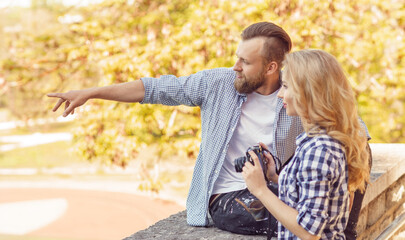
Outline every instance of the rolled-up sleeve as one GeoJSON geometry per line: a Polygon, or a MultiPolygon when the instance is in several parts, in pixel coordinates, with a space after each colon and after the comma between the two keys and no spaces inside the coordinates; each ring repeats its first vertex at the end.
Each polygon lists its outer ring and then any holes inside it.
{"type": "Polygon", "coordinates": [[[204,96],[206,96],[207,87],[206,74],[205,70],[200,72],[196,73],[189,76],[178,77],[171,75],[165,75],[158,78],[141,78],[142,81],[145,88],[145,95],[143,101],[140,103],[160,104],[172,106],[178,105],[197,106],[201,106],[204,100],[204,96]]]}

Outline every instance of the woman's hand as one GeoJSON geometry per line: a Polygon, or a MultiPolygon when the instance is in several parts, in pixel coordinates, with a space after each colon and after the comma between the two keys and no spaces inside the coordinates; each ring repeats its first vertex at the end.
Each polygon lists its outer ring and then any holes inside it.
{"type": "Polygon", "coordinates": [[[276,172],[276,166],[275,161],[272,156],[269,152],[270,152],[267,147],[267,145],[261,142],[258,144],[266,151],[263,151],[263,153],[267,160],[267,179],[272,182],[277,183],[278,183],[278,176],[276,172]]]}
{"type": "Polygon", "coordinates": [[[248,161],[247,160],[242,170],[242,176],[244,177],[247,187],[251,193],[257,197],[265,191],[268,190],[259,159],[258,158],[254,151],[250,151],[249,153],[252,159],[253,159],[254,165],[253,165],[248,161]]]}

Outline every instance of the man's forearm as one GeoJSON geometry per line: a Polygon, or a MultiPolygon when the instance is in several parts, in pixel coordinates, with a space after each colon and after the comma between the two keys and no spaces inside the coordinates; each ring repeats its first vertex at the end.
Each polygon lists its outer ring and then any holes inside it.
{"type": "Polygon", "coordinates": [[[46,96],[50,97],[60,98],[54,107],[52,111],[57,111],[60,106],[65,102],[65,110],[63,114],[64,118],[65,117],[70,114],[74,114],[74,109],[86,103],[89,99],[93,99],[95,98],[100,99],[117,101],[124,102],[139,102],[143,100],[145,94],[145,90],[143,84],[141,80],[125,83],[112,85],[104,87],[99,87],[80,90],[76,90],[63,93],[50,93],[46,96]]]}
{"type": "Polygon", "coordinates": [[[124,102],[139,102],[143,100],[145,93],[144,85],[141,80],[138,80],[129,82],[102,87],[94,88],[87,89],[88,99],[100,99],[117,101],[124,102]]]}

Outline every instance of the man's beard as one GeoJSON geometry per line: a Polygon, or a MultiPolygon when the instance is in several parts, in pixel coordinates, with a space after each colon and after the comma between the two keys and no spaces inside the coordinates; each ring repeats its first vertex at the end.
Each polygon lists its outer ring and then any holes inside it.
{"type": "Polygon", "coordinates": [[[247,79],[244,75],[243,78],[236,78],[234,82],[234,86],[237,91],[242,94],[247,94],[251,93],[263,85],[265,81],[264,73],[263,72],[259,72],[256,76],[248,78],[247,79]]]}

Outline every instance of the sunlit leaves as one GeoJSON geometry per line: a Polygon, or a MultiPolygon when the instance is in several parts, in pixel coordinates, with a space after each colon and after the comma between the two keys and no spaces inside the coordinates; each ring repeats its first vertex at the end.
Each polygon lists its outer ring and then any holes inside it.
{"type": "MultiPolygon", "coordinates": [[[[242,30],[253,22],[271,21],[282,26],[290,35],[293,41],[293,50],[308,48],[324,49],[337,57],[346,72],[358,99],[360,113],[367,125],[375,142],[405,142],[405,6],[401,0],[357,0],[320,0],[313,3],[299,0],[259,1],[234,0],[202,1],[198,0],[149,1],[145,0],[117,1],[110,0],[98,5],[54,11],[37,9],[44,18],[35,18],[34,25],[28,22],[22,27],[13,27],[2,42],[6,44],[5,56],[0,59],[1,70],[7,85],[12,90],[14,102],[8,101],[8,106],[21,111],[28,118],[46,113],[51,107],[41,105],[45,93],[55,89],[59,91],[90,86],[102,86],[135,80],[145,76],[157,77],[164,74],[187,75],[207,68],[232,67],[234,63],[234,53],[242,30]],[[25,110],[26,102],[36,103],[29,107],[37,113],[25,110]],[[42,110],[33,106],[43,106],[42,110]]],[[[178,156],[195,158],[199,148],[200,122],[199,108],[151,106],[136,104],[121,104],[91,100],[81,115],[82,126],[76,133],[76,141],[80,153],[89,160],[124,166],[148,146],[156,146],[156,159],[162,159],[178,156]]]]}

